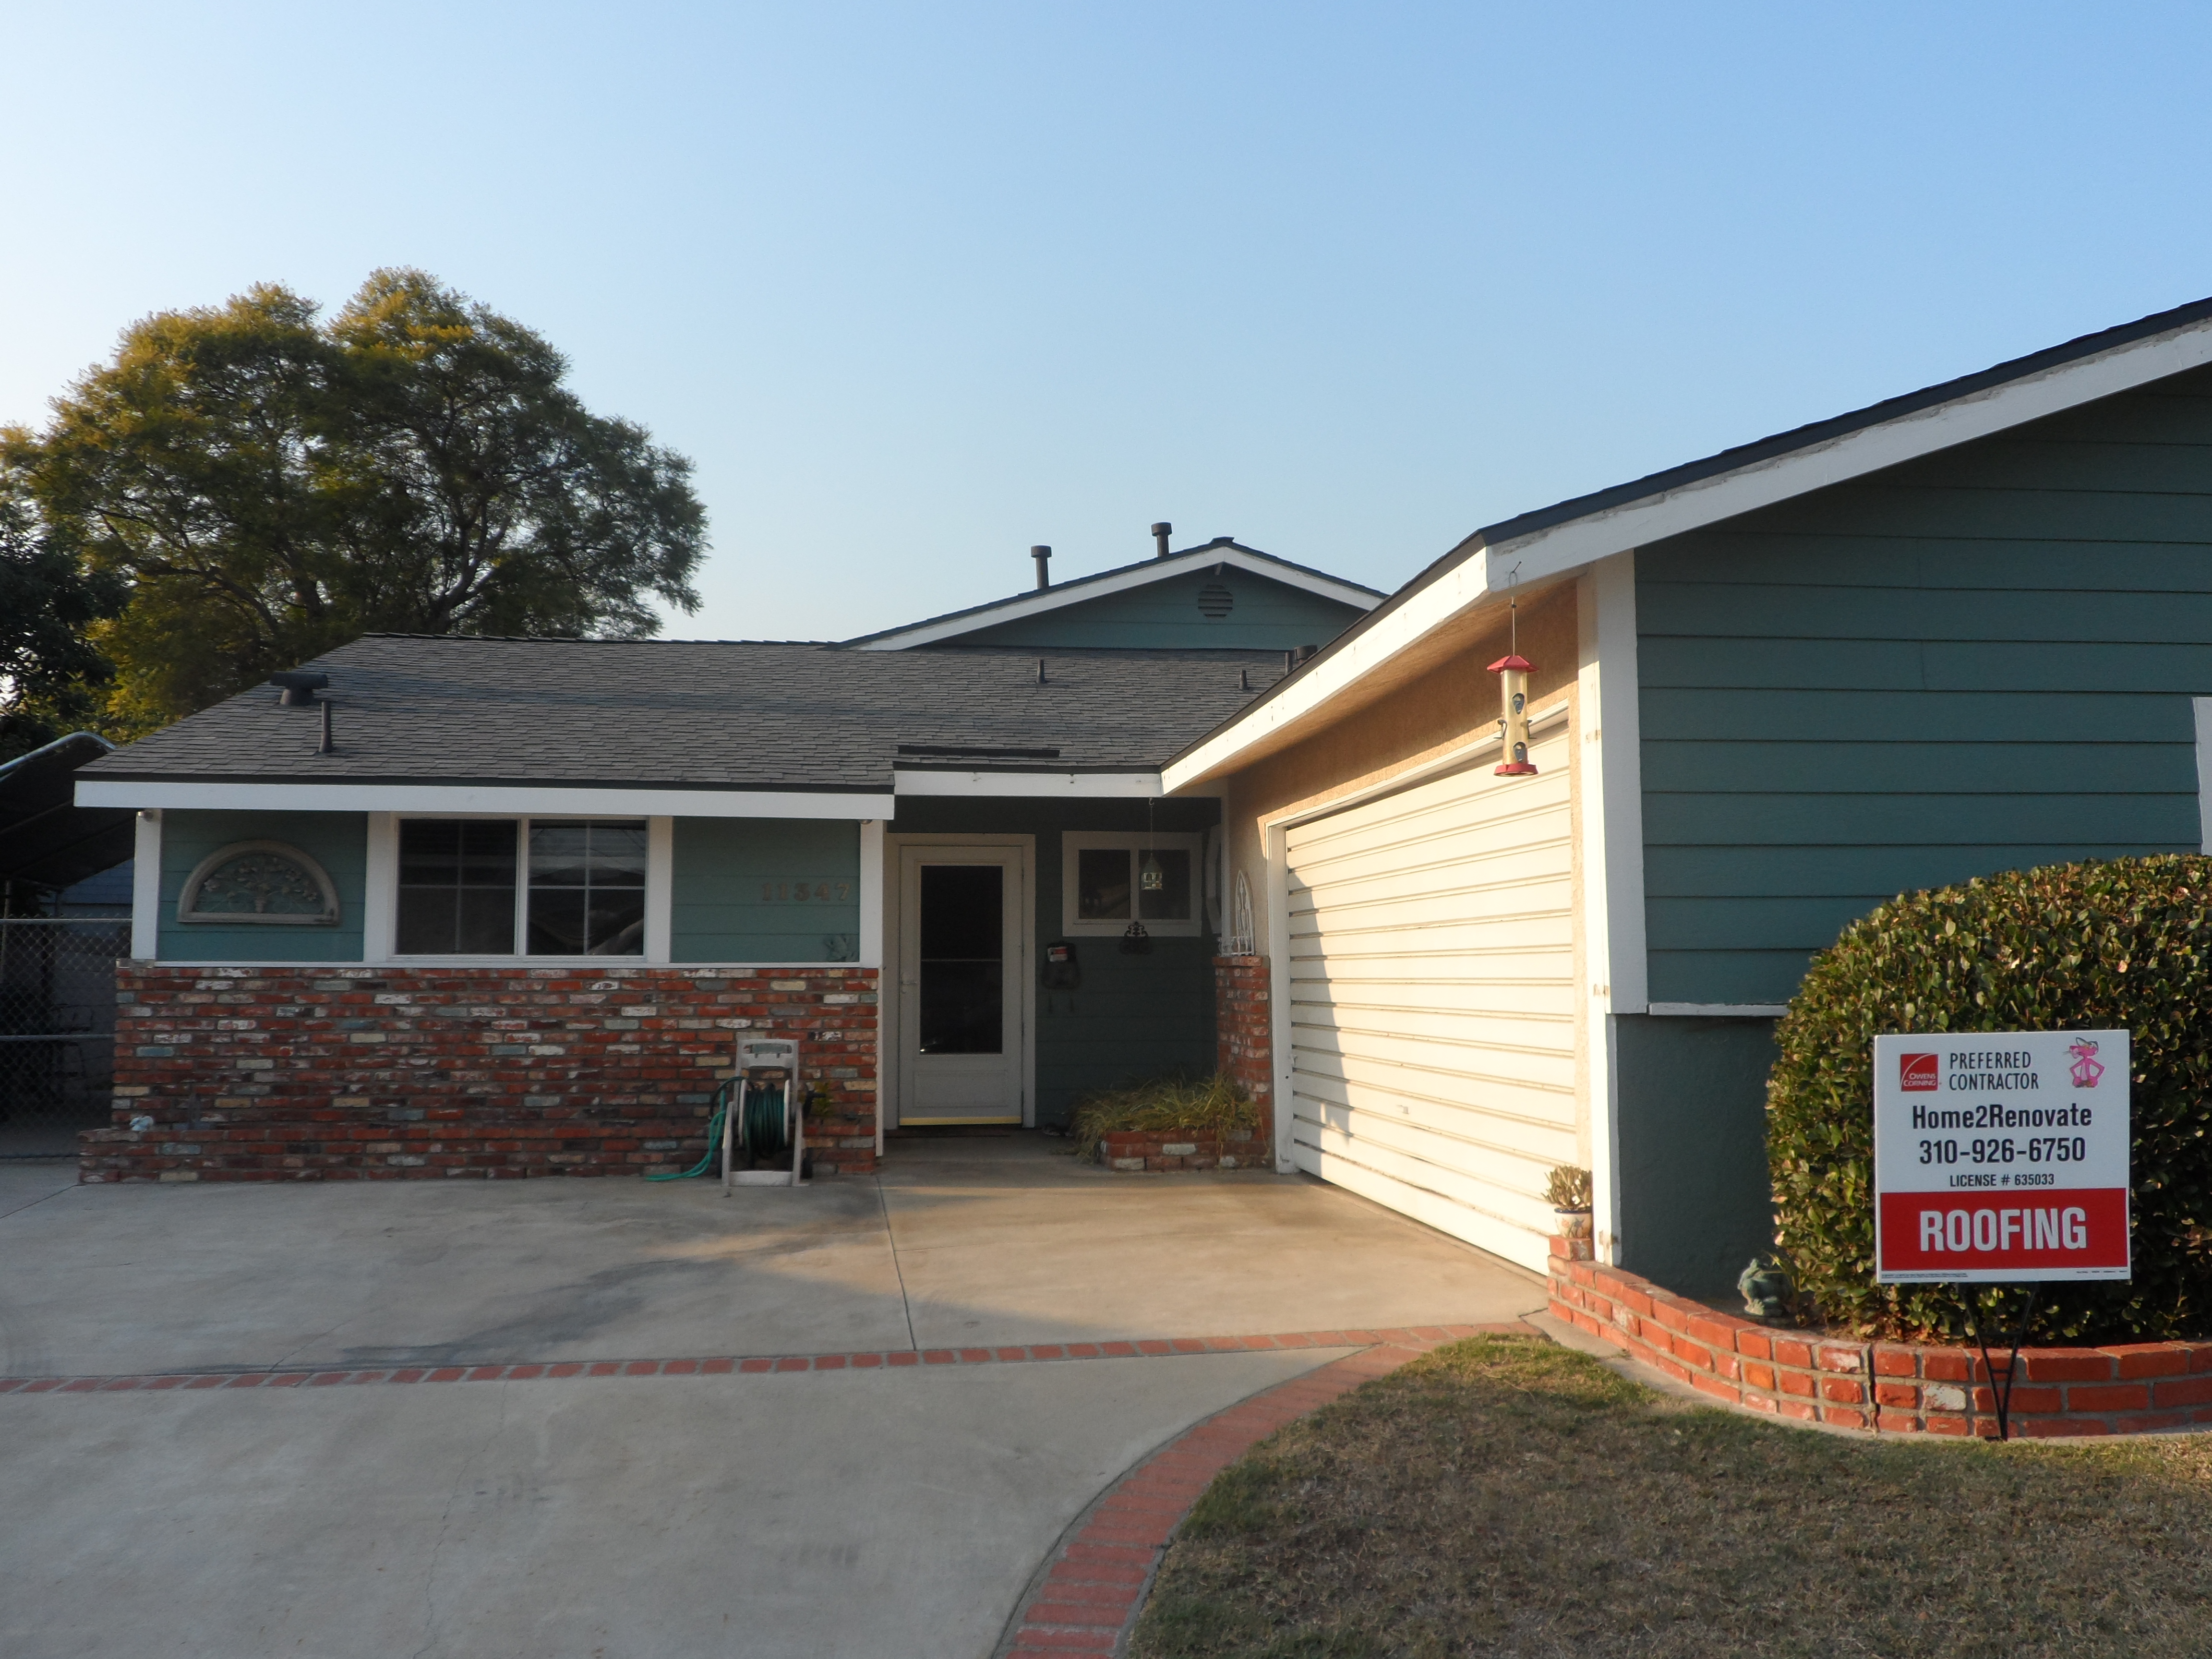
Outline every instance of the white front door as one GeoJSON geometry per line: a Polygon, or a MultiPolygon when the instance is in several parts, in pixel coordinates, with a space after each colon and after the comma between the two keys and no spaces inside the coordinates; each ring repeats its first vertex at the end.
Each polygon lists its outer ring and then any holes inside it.
{"type": "Polygon", "coordinates": [[[899,1000],[899,1122],[902,1125],[1022,1121],[1023,1045],[1021,1026],[1024,954],[1021,948],[1023,855],[1018,848],[908,846],[901,848],[899,1000]]]}

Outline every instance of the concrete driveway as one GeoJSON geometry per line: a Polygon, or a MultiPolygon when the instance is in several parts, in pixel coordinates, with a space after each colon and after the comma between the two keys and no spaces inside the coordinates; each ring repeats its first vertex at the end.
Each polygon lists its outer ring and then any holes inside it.
{"type": "Polygon", "coordinates": [[[1131,1178],[1075,1166],[1054,1141],[1025,1136],[895,1144],[880,1180],[723,1195],[709,1183],[644,1182],[76,1188],[52,1168],[0,1167],[0,1375],[45,1378],[159,1377],[145,1387],[21,1389],[0,1397],[0,1547],[12,1571],[0,1607],[0,1651],[28,1658],[125,1650],[238,1656],[980,1656],[988,1652],[1029,1577],[1068,1524],[1125,1468],[1199,1419],[1346,1352],[1344,1346],[1105,1357],[1152,1340],[1510,1321],[1544,1304],[1537,1279],[1334,1188],[1261,1173],[1131,1178]],[[463,1367],[505,1380],[404,1387],[463,1367]]]}

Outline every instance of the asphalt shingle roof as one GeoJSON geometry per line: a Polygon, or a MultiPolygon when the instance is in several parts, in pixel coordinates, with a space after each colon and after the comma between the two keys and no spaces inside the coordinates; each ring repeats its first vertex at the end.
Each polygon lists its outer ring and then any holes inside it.
{"type": "Polygon", "coordinates": [[[82,775],[112,780],[591,785],[887,793],[894,765],[967,770],[1150,770],[1248,704],[1284,675],[1282,653],[1220,650],[1060,650],[1045,652],[1046,683],[1037,684],[1037,650],[972,647],[867,653],[808,642],[631,641],[368,635],[301,667],[330,675],[336,753],[319,755],[319,711],[280,706],[275,688],[258,688],[182,720],[85,768],[82,775]],[[1055,758],[898,754],[899,744],[963,749],[1058,749],[1055,758]]]}

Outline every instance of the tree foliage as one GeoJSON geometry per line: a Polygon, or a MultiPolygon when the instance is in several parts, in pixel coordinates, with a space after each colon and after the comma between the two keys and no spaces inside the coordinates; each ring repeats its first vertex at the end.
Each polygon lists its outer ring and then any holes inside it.
{"type": "Polygon", "coordinates": [[[155,315],[128,330],[113,360],[89,372],[59,401],[44,432],[9,431],[3,452],[89,568],[127,583],[128,604],[97,639],[118,671],[115,713],[123,725],[150,726],[181,715],[367,631],[643,636],[657,629],[652,598],[688,611],[705,538],[704,512],[690,488],[690,465],[634,424],[592,414],[563,383],[566,362],[542,337],[413,270],[379,270],[334,317],[281,286],[261,286],[219,307],[155,315]]]}
{"type": "Polygon", "coordinates": [[[46,523],[21,471],[0,460],[0,759],[11,758],[95,720],[100,696],[112,670],[87,637],[89,629],[120,609],[123,585],[111,576],[86,573],[74,549],[46,523]]]}
{"type": "Polygon", "coordinates": [[[1769,1147],[1778,1240],[1788,1253],[1800,1285],[1829,1317],[1892,1335],[1961,1333],[1964,1314],[1951,1286],[1875,1285],[1872,1144],[1872,1040],[1877,1034],[2125,1029],[2130,1032],[2133,1282],[2046,1284],[2035,1329],[2045,1337],[2106,1340],[2162,1340],[2212,1333],[2212,857],[2177,855],[2066,865],[1999,874],[1959,886],[1902,896],[1853,924],[1814,963],[1775,1034],[1780,1054],[1769,1082],[1769,1147]]]}

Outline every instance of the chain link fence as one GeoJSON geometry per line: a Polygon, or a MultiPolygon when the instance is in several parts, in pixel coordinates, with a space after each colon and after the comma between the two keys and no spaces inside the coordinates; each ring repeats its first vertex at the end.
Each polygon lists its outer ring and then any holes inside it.
{"type": "Polygon", "coordinates": [[[74,1152],[76,1132],[108,1123],[113,1072],[116,960],[130,951],[130,922],[124,918],[0,916],[0,1158],[59,1156],[74,1152]]]}

